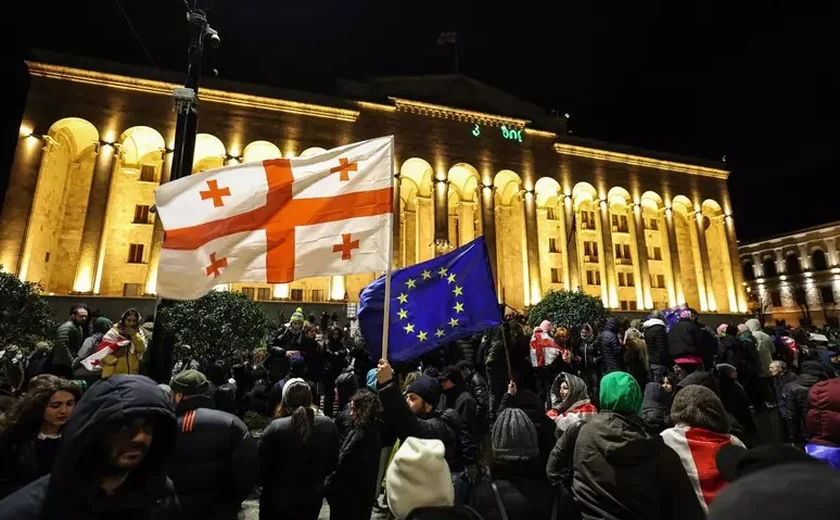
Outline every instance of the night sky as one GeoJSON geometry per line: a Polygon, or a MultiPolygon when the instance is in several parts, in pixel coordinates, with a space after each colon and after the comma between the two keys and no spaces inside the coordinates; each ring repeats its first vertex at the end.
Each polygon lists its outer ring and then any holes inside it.
{"type": "MultiPolygon", "coordinates": [[[[454,50],[436,45],[441,31],[457,31],[460,72],[551,110],[571,114],[570,127],[575,135],[710,159],[726,158],[731,174],[729,183],[738,236],[743,241],[840,219],[836,188],[840,166],[838,39],[840,24],[829,3],[775,7],[766,2],[631,2],[616,6],[592,1],[462,1],[386,2],[382,0],[328,0],[301,2],[258,0],[217,0],[209,13],[210,22],[222,35],[223,48],[208,53],[204,73],[217,69],[220,77],[327,93],[334,91],[337,78],[363,79],[367,76],[453,73],[454,50]]],[[[30,12],[16,15],[7,49],[17,49],[4,58],[4,70],[13,70],[32,47],[150,66],[181,71],[185,64],[186,28],[183,0],[87,0],[83,2],[30,2],[20,7],[30,12]],[[149,53],[150,61],[122,14],[121,4],[149,53]]],[[[22,108],[19,101],[3,107],[5,127],[2,154],[13,148],[22,108]]],[[[0,164],[6,171],[11,160],[4,157],[0,164]]],[[[15,82],[19,93],[25,92],[25,83],[15,82]]]]}

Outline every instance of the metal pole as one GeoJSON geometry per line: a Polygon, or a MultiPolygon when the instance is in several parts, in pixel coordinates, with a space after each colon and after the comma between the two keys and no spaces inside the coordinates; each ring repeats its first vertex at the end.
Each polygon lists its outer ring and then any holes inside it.
{"type": "MultiPolygon", "coordinates": [[[[197,97],[203,58],[205,38],[209,38],[214,47],[220,44],[218,33],[209,26],[205,12],[195,8],[189,8],[187,14],[189,29],[188,59],[185,86],[174,90],[175,105],[178,112],[170,180],[175,180],[191,174],[198,120],[198,101],[197,97]]],[[[156,308],[152,342],[149,346],[148,369],[149,375],[158,382],[169,383],[173,361],[174,337],[165,325],[165,314],[159,311],[173,304],[172,300],[158,298],[156,308]]]]}

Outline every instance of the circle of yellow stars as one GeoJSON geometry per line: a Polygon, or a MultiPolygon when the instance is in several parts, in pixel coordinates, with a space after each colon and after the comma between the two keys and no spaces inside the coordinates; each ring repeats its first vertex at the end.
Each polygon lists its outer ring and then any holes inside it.
{"type": "MultiPolygon", "coordinates": [[[[401,307],[408,303],[410,289],[416,289],[418,280],[415,278],[410,278],[404,282],[405,290],[400,292],[396,299],[398,300],[400,307],[397,313],[398,321],[406,321],[406,324],[401,328],[409,335],[415,335],[418,341],[422,342],[427,340],[429,333],[422,330],[415,330],[415,324],[411,324],[407,309],[401,307]]],[[[453,310],[453,315],[443,328],[437,328],[434,333],[435,337],[440,338],[446,336],[445,327],[448,324],[450,328],[454,328],[460,325],[460,320],[457,316],[465,311],[463,302],[456,301],[453,310]]],[[[451,290],[455,297],[463,296],[463,287],[457,284],[456,273],[450,273],[447,268],[441,267],[436,274],[440,277],[441,281],[445,280],[449,286],[454,285],[451,290]]],[[[430,270],[426,269],[420,273],[421,282],[432,279],[434,275],[430,270]]]]}

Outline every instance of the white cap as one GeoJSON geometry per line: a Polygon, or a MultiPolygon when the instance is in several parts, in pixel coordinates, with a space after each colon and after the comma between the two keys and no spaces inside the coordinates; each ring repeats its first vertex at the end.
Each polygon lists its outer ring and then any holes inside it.
{"type": "Polygon", "coordinates": [[[386,475],[386,489],[389,508],[398,519],[404,517],[417,507],[440,506],[452,506],[454,502],[454,490],[448,465],[444,457],[445,453],[444,444],[439,440],[408,437],[401,445],[388,468],[386,475]]]}

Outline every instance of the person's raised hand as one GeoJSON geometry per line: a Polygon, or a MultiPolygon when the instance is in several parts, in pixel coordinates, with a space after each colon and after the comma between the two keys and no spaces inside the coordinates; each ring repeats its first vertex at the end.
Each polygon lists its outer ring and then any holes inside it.
{"type": "Polygon", "coordinates": [[[380,359],[377,368],[377,379],[378,383],[383,384],[388,382],[393,379],[393,370],[391,366],[386,359],[380,359]]]}

